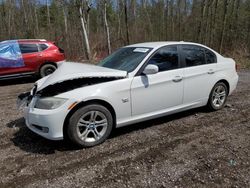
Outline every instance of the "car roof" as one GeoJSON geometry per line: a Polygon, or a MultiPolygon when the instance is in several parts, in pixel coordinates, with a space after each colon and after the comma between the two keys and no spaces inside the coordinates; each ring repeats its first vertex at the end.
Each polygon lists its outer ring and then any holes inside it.
{"type": "Polygon", "coordinates": [[[19,41],[40,41],[44,42],[48,40],[42,39],[16,39],[19,41]]]}
{"type": "Polygon", "coordinates": [[[25,43],[53,43],[53,42],[45,40],[46,39],[18,39],[16,40],[9,40],[1,41],[1,43],[10,43],[14,42],[25,43]]]}
{"type": "Polygon", "coordinates": [[[20,43],[53,43],[53,42],[45,40],[46,39],[18,39],[17,41],[20,43]]]}
{"type": "Polygon", "coordinates": [[[127,47],[141,47],[154,48],[158,48],[166,45],[173,44],[190,44],[202,46],[208,48],[208,47],[198,43],[189,42],[179,41],[159,41],[157,42],[147,42],[134,44],[126,46],[127,47]]]}

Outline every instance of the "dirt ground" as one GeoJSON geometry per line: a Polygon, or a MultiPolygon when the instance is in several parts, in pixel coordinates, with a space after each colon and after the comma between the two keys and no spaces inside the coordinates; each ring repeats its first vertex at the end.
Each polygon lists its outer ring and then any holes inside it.
{"type": "Polygon", "coordinates": [[[0,87],[0,181],[0,187],[250,187],[250,71],[241,71],[239,84],[236,91],[229,98],[225,108],[217,112],[208,112],[202,108],[197,109],[118,129],[114,131],[110,139],[101,145],[87,149],[78,149],[63,141],[49,141],[33,133],[26,128],[21,113],[16,110],[16,98],[18,94],[31,88],[33,83],[20,83],[24,81],[15,81],[0,87]]]}

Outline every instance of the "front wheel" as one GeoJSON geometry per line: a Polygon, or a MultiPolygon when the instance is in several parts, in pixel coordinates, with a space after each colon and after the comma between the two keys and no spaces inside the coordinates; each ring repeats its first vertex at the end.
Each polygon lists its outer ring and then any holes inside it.
{"type": "Polygon", "coordinates": [[[222,82],[218,82],[213,88],[210,94],[209,98],[208,103],[207,105],[210,110],[214,110],[214,111],[222,109],[224,106],[225,105],[228,94],[228,89],[226,85],[222,82]]]}
{"type": "Polygon", "coordinates": [[[82,147],[89,147],[97,145],[103,142],[107,139],[111,132],[113,125],[113,119],[111,114],[109,110],[103,106],[98,104],[91,104],[93,105],[88,105],[83,107],[79,109],[71,116],[69,120],[69,124],[67,128],[67,131],[69,139],[74,143],[82,147]]]}

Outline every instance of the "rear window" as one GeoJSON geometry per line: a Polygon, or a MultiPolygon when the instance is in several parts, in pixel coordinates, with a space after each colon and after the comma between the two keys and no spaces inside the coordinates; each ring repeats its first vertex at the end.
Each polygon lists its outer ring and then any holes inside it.
{"type": "Polygon", "coordinates": [[[206,56],[206,60],[207,64],[214,63],[218,62],[217,61],[216,55],[211,51],[207,49],[205,51],[206,56]]]}
{"type": "Polygon", "coordinates": [[[46,50],[48,47],[46,44],[39,44],[40,51],[46,50]]]}
{"type": "Polygon", "coordinates": [[[206,64],[206,62],[204,50],[202,47],[193,45],[182,45],[182,52],[184,56],[187,68],[188,67],[202,65],[206,64]]]}
{"type": "Polygon", "coordinates": [[[21,52],[22,53],[31,53],[38,52],[38,46],[35,44],[19,44],[21,52]]]}

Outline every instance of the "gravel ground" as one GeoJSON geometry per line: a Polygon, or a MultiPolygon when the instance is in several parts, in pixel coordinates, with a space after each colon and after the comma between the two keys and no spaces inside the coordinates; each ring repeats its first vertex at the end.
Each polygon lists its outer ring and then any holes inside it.
{"type": "Polygon", "coordinates": [[[16,110],[16,98],[18,94],[32,88],[31,80],[13,81],[0,87],[0,172],[0,187],[129,187],[250,187],[250,71],[241,71],[238,88],[229,98],[225,108],[216,112],[208,112],[202,108],[196,109],[114,130],[110,139],[98,146],[87,149],[78,149],[63,141],[49,141],[29,131],[25,126],[22,114],[16,110]]]}

